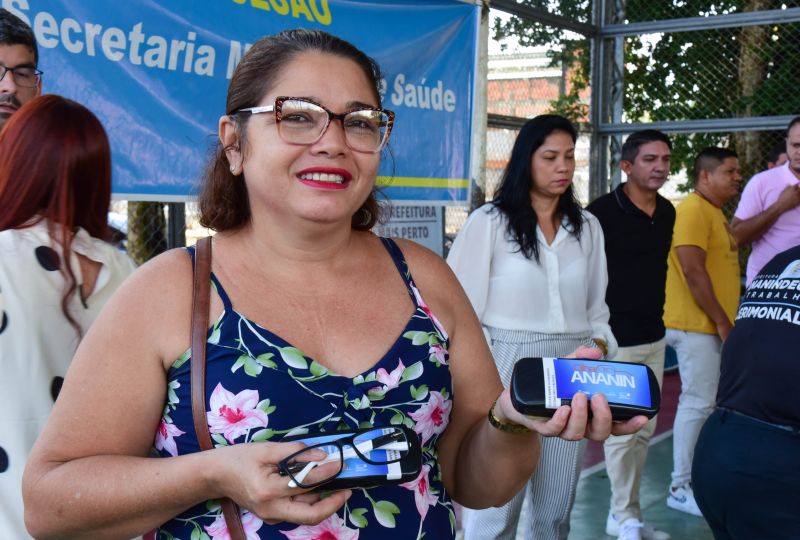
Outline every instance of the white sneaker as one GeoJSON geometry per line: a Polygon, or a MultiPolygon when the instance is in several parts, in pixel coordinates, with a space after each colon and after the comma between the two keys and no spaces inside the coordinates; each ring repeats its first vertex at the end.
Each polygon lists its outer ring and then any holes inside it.
{"type": "Polygon", "coordinates": [[[620,524],[618,539],[621,540],[642,540],[641,530],[643,525],[642,522],[634,518],[628,518],[620,524]]]}
{"type": "Polygon", "coordinates": [[[606,525],[606,535],[613,536],[625,540],[631,539],[636,540],[640,539],[645,540],[671,540],[671,536],[666,532],[654,528],[647,523],[638,520],[634,518],[629,518],[620,524],[613,513],[609,512],[606,525]]]}
{"type": "Polygon", "coordinates": [[[701,517],[703,516],[697,504],[690,484],[685,484],[681,486],[674,486],[670,487],[667,499],[667,506],[673,509],[701,517]]]}

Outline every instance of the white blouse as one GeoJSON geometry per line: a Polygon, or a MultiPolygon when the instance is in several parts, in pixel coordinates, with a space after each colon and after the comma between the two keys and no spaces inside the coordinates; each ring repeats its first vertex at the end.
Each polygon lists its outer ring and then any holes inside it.
{"type": "MultiPolygon", "coordinates": [[[[76,332],[64,316],[61,309],[65,280],[59,269],[61,262],[61,248],[50,239],[46,222],[42,221],[30,228],[0,231],[0,538],[29,538],[24,528],[20,487],[26,459],[50,412],[79,340],[76,332]]],[[[136,267],[130,258],[108,243],[92,237],[80,228],[73,238],[70,264],[78,284],[83,282],[76,252],[102,264],[94,291],[82,301],[78,291],[68,302],[70,313],[85,333],[113,292],[136,267]]]]}
{"type": "Polygon", "coordinates": [[[518,244],[507,237],[506,217],[489,203],[472,213],[456,238],[447,259],[468,296],[483,326],[551,334],[566,333],[584,333],[607,341],[609,359],[616,354],[617,344],[609,325],[609,312],[605,299],[608,278],[603,235],[599,222],[591,213],[582,211],[583,223],[580,241],[566,229],[568,222],[565,217],[552,243],[548,245],[541,230],[537,227],[540,261],[526,258],[519,250],[518,244]]]}

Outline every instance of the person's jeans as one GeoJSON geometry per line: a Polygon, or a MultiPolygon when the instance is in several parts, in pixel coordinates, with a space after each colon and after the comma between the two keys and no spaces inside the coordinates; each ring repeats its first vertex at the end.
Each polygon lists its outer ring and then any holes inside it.
{"type": "Polygon", "coordinates": [[[692,475],[692,482],[696,501],[717,540],[748,540],[762,538],[773,540],[795,540],[800,538],[800,513],[797,508],[800,497],[800,430],[773,425],[728,409],[716,409],[703,427],[696,445],[692,475]]]}
{"type": "MultiPolygon", "coordinates": [[[[656,428],[656,417],[654,417],[639,431],[633,435],[611,436],[604,442],[604,449],[607,471],[611,487],[611,511],[620,523],[629,518],[642,519],[639,498],[639,489],[650,440],[656,428]]],[[[654,371],[660,387],[662,383],[666,343],[664,338],[655,342],[627,347],[619,347],[617,354],[612,360],[616,361],[640,363],[648,366],[654,371]]]]}
{"type": "Polygon", "coordinates": [[[690,481],[694,447],[703,424],[714,408],[720,373],[720,358],[721,340],[717,335],[688,332],[667,328],[666,335],[667,343],[676,350],[681,378],[681,389],[673,429],[673,468],[671,486],[683,486],[690,481]]]}

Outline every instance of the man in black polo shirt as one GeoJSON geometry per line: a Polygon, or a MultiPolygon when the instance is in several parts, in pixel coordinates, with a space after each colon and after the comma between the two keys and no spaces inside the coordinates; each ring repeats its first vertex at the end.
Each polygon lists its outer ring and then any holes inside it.
{"type": "MultiPolygon", "coordinates": [[[[667,135],[655,130],[644,130],[632,133],[623,144],[620,167],[628,180],[610,193],[598,198],[586,208],[599,219],[604,233],[609,278],[606,299],[610,312],[610,326],[620,346],[613,360],[644,363],[654,371],[661,385],[666,342],[663,316],[667,262],[676,214],[672,204],[657,193],[667,179],[670,167],[671,143],[667,135]]],[[[609,438],[604,445],[606,464],[612,492],[606,533],[627,540],[651,539],[666,540],[671,537],[666,533],[652,528],[643,521],[639,501],[639,488],[650,439],[655,429],[655,418],[636,434],[609,438]]]]}
{"type": "Polygon", "coordinates": [[[777,255],[754,277],[741,301],[732,330],[723,345],[717,407],[703,426],[695,448],[692,477],[697,502],[716,539],[745,538],[800,539],[800,406],[798,388],[800,372],[800,244],[777,255]]]}

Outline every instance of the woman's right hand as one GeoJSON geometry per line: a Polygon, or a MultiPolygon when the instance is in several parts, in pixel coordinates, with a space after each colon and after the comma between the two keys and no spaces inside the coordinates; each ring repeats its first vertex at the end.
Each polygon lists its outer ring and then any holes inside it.
{"type": "MultiPolygon", "coordinates": [[[[265,442],[231,445],[208,453],[216,462],[209,469],[209,488],[214,497],[227,497],[269,523],[285,521],[298,524],[311,525],[319,523],[340,509],[352,494],[350,490],[335,491],[323,499],[317,493],[308,493],[307,489],[289,487],[289,477],[279,474],[277,463],[286,457],[304,448],[305,444],[298,442],[283,443],[265,442]]],[[[320,452],[319,460],[324,458],[324,452],[320,452]]]]}
{"type": "MultiPolygon", "coordinates": [[[[605,441],[610,434],[619,435],[632,434],[642,428],[649,420],[644,416],[636,416],[624,422],[613,422],[611,411],[604,395],[596,394],[589,400],[585,393],[579,392],[572,398],[571,405],[563,405],[557,409],[550,419],[536,419],[520,414],[513,406],[508,389],[506,389],[498,400],[496,407],[500,408],[501,419],[526,426],[544,436],[555,436],[568,440],[579,440],[585,438],[597,441],[605,441]],[[590,409],[592,413],[591,420],[588,413],[590,409]]],[[[599,360],[603,355],[600,348],[581,346],[564,358],[579,358],[599,360]]]]}

